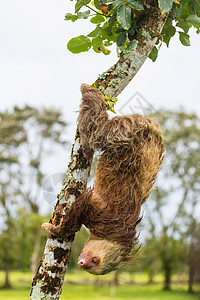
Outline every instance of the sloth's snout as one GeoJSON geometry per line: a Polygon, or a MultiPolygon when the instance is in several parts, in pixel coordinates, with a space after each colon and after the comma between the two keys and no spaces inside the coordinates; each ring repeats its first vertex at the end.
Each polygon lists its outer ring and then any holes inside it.
{"type": "Polygon", "coordinates": [[[80,259],[82,260],[78,261],[78,267],[80,268],[84,268],[86,265],[86,261],[84,259],[80,259]]]}

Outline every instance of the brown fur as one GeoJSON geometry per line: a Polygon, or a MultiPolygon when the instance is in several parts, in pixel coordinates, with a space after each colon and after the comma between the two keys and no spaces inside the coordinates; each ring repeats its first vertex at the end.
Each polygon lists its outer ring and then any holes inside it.
{"type": "Polygon", "coordinates": [[[43,227],[49,232],[57,235],[69,235],[79,230],[82,224],[89,228],[91,235],[83,251],[91,251],[95,249],[94,245],[100,245],[99,253],[104,249],[104,254],[98,254],[101,258],[100,264],[90,271],[95,274],[104,274],[116,268],[120,262],[128,259],[133,248],[137,242],[136,230],[136,226],[140,220],[139,218],[141,206],[147,198],[154,183],[161,164],[163,159],[163,153],[164,149],[162,132],[160,128],[154,120],[137,114],[129,116],[117,116],[110,120],[108,118],[105,103],[100,91],[85,84],[81,86],[82,97],[82,101],[78,119],[78,127],[81,137],[81,143],[87,154],[91,149],[103,151],[97,166],[94,189],[85,192],[81,196],[72,206],[69,212],[64,218],[62,222],[59,226],[54,226],[49,224],[43,227]]]}

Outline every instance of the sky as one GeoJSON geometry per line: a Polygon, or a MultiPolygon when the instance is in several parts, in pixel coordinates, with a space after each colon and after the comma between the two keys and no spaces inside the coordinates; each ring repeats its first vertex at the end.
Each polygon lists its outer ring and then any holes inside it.
{"type": "MultiPolygon", "coordinates": [[[[90,51],[78,55],[70,53],[66,46],[70,38],[83,34],[87,34],[94,29],[94,25],[84,20],[79,20],[74,23],[64,20],[65,13],[69,12],[73,13],[73,2],[69,1],[43,0],[8,0],[0,2],[0,110],[11,109],[13,105],[29,104],[29,105],[54,107],[62,110],[66,121],[70,123],[68,131],[68,138],[72,143],[76,126],[76,119],[81,97],[80,90],[81,83],[91,84],[96,80],[98,75],[105,71],[118,60],[114,46],[112,55],[106,56],[90,51]]],[[[116,111],[120,113],[122,108],[132,96],[134,102],[131,106],[138,112],[138,101],[144,101],[147,105],[157,109],[164,107],[168,109],[177,109],[182,105],[189,111],[194,111],[200,114],[199,88],[200,81],[199,77],[200,63],[200,37],[192,29],[191,34],[191,47],[185,47],[178,41],[178,35],[173,38],[168,49],[164,43],[159,52],[159,56],[155,63],[147,60],[133,80],[120,95],[116,111]]],[[[63,164],[60,159],[60,163],[52,164],[48,173],[63,171],[63,164]]],[[[130,113],[130,107],[128,103],[122,113],[130,113]]]]}
{"type": "MultiPolygon", "coordinates": [[[[106,56],[91,51],[76,55],[68,51],[66,46],[69,39],[80,34],[88,34],[95,26],[84,20],[79,20],[74,23],[70,21],[64,21],[64,15],[68,12],[73,12],[73,2],[69,1],[41,0],[9,0],[1,1],[0,8],[0,93],[1,109],[8,108],[16,104],[21,106],[25,103],[34,105],[51,106],[57,107],[63,110],[67,119],[74,123],[76,118],[81,96],[79,89],[82,82],[92,84],[100,74],[117,61],[116,52],[114,46],[112,55],[106,56]]],[[[163,106],[167,108],[175,108],[183,105],[189,110],[194,110],[200,113],[199,88],[199,78],[200,60],[199,56],[200,44],[200,37],[193,30],[191,40],[191,47],[185,47],[178,41],[178,36],[173,38],[169,49],[163,44],[155,64],[148,59],[132,81],[119,97],[119,107],[125,103],[131,96],[138,92],[156,108],[163,106]]]]}

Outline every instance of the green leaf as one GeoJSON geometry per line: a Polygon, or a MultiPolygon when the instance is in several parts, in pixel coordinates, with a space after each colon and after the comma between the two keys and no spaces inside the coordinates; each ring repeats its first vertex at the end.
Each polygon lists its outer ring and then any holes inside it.
{"type": "Polygon", "coordinates": [[[93,17],[90,19],[90,22],[94,24],[98,24],[104,22],[105,20],[105,18],[104,17],[100,15],[97,15],[93,17]]]}
{"type": "Polygon", "coordinates": [[[200,17],[199,17],[195,14],[191,14],[193,15],[189,15],[186,19],[186,21],[187,21],[193,25],[195,27],[199,28],[200,26],[200,17]]]}
{"type": "Polygon", "coordinates": [[[116,34],[116,28],[117,28],[116,26],[112,26],[112,28],[111,29],[107,27],[108,28],[103,28],[102,31],[102,38],[103,40],[107,40],[111,42],[116,42],[118,37],[118,34],[116,34]]]}
{"type": "Polygon", "coordinates": [[[173,26],[168,26],[166,30],[166,34],[169,38],[170,37],[174,36],[176,32],[176,28],[173,26]]]}
{"type": "Polygon", "coordinates": [[[102,0],[103,3],[106,4],[110,3],[112,1],[110,0],[102,0]]]}
{"type": "Polygon", "coordinates": [[[108,55],[110,52],[105,46],[102,41],[100,36],[96,37],[92,40],[92,45],[95,52],[100,53],[101,51],[106,55],[108,55]]]}
{"type": "Polygon", "coordinates": [[[84,12],[78,12],[77,15],[72,15],[71,13],[67,13],[65,16],[65,20],[72,20],[70,21],[74,22],[79,19],[86,19],[88,18],[90,14],[90,10],[88,10],[84,12]]]}
{"type": "Polygon", "coordinates": [[[78,18],[79,20],[78,16],[74,15],[70,13],[67,13],[65,16],[65,20],[67,21],[68,20],[72,20],[70,21],[75,22],[78,18]]]}
{"type": "Polygon", "coordinates": [[[81,35],[80,36],[73,38],[68,42],[67,46],[68,50],[72,52],[73,53],[78,53],[88,51],[91,47],[91,43],[90,39],[87,36],[81,35]]]}
{"type": "Polygon", "coordinates": [[[170,42],[172,36],[175,34],[176,30],[172,24],[172,18],[168,17],[167,21],[166,22],[162,31],[163,41],[167,44],[167,48],[169,46],[169,42],[170,42]]]}
{"type": "Polygon", "coordinates": [[[104,41],[104,45],[107,46],[111,46],[113,43],[113,41],[104,41]]]}
{"type": "Polygon", "coordinates": [[[90,14],[90,10],[88,10],[84,12],[78,12],[77,15],[79,19],[87,19],[88,18],[90,14]]]}
{"type": "Polygon", "coordinates": [[[179,39],[184,46],[190,46],[190,36],[187,34],[183,32],[179,32],[179,39]]]}
{"type": "Polygon", "coordinates": [[[154,46],[151,52],[148,57],[154,62],[156,59],[158,55],[158,51],[157,47],[154,46]]]}
{"type": "Polygon", "coordinates": [[[98,10],[99,8],[99,6],[100,0],[94,0],[94,5],[98,10]]]}
{"type": "Polygon", "coordinates": [[[112,41],[113,39],[112,33],[110,32],[108,28],[104,28],[103,30],[102,28],[102,36],[103,40],[105,40],[112,41]]]}
{"type": "Polygon", "coordinates": [[[168,48],[169,46],[169,45],[171,38],[166,35],[164,37],[163,35],[163,40],[166,44],[168,48]]]}
{"type": "Polygon", "coordinates": [[[122,5],[123,4],[123,0],[115,0],[112,4],[112,8],[113,10],[117,8],[117,7],[122,5]]]}
{"type": "Polygon", "coordinates": [[[101,52],[100,43],[101,45],[101,40],[100,36],[93,38],[92,41],[93,50],[97,53],[100,53],[101,52]]]}
{"type": "Polygon", "coordinates": [[[118,28],[118,26],[113,26],[111,33],[112,31],[112,40],[115,42],[117,42],[118,34],[117,35],[116,31],[118,28]]]}
{"type": "Polygon", "coordinates": [[[144,8],[141,2],[136,0],[128,0],[126,1],[128,5],[129,4],[133,9],[138,10],[143,10],[144,8]]]}
{"type": "Polygon", "coordinates": [[[112,112],[116,114],[116,113],[114,109],[115,103],[116,103],[118,99],[116,97],[115,99],[117,100],[113,100],[114,98],[114,97],[110,99],[106,99],[108,97],[104,97],[105,99],[106,107],[106,109],[111,111],[112,112]]]}
{"type": "Polygon", "coordinates": [[[108,27],[110,32],[111,32],[114,25],[115,25],[116,17],[116,9],[112,15],[111,13],[109,20],[108,21],[109,27],[108,27]]]}
{"type": "Polygon", "coordinates": [[[130,36],[134,36],[135,32],[137,31],[137,27],[135,26],[131,26],[128,31],[128,33],[130,36]]]}
{"type": "Polygon", "coordinates": [[[182,7],[181,9],[180,5],[175,5],[173,8],[173,14],[175,18],[179,18],[182,12],[182,7]]]}
{"type": "Polygon", "coordinates": [[[99,32],[100,34],[101,29],[102,28],[98,26],[94,29],[96,30],[94,30],[88,34],[88,37],[96,37],[99,32]]]}
{"type": "Polygon", "coordinates": [[[124,44],[126,42],[127,36],[126,32],[124,32],[120,34],[117,40],[117,45],[120,46],[124,44]]]}
{"type": "Polygon", "coordinates": [[[124,28],[119,28],[116,32],[116,33],[120,33],[127,32],[124,28]]]}
{"type": "Polygon", "coordinates": [[[177,22],[176,26],[184,30],[185,34],[186,33],[189,31],[190,27],[190,26],[187,21],[181,20],[178,22],[177,22]]]}
{"type": "Polygon", "coordinates": [[[109,55],[111,51],[107,49],[103,43],[101,43],[101,47],[100,45],[102,51],[105,55],[109,55]]]}
{"type": "Polygon", "coordinates": [[[158,0],[159,7],[161,11],[169,12],[173,5],[173,2],[175,1],[171,0],[158,0]]]}
{"type": "Polygon", "coordinates": [[[130,28],[131,24],[131,8],[127,5],[123,5],[119,7],[117,11],[117,20],[120,25],[125,29],[128,30],[130,28]]]}
{"type": "Polygon", "coordinates": [[[77,1],[75,5],[75,11],[76,13],[85,5],[89,4],[91,0],[80,0],[82,1],[77,1]]]}

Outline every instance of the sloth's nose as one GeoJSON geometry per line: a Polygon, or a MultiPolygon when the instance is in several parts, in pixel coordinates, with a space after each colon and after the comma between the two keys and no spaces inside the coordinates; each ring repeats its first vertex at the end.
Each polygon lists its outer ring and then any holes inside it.
{"type": "Polygon", "coordinates": [[[86,261],[83,259],[81,259],[78,263],[78,267],[81,268],[85,267],[86,265],[86,261]]]}

